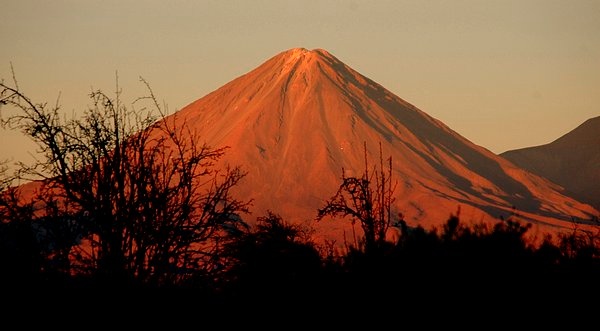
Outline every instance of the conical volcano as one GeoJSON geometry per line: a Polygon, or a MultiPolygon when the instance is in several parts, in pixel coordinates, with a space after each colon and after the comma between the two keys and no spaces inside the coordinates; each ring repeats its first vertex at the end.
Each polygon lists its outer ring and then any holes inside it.
{"type": "MultiPolygon", "coordinates": [[[[588,219],[599,213],[593,208],[561,194],[561,187],[519,168],[488,150],[469,141],[442,123],[351,68],[325,50],[296,48],[279,53],[251,71],[233,80],[177,112],[177,121],[185,121],[211,147],[230,147],[219,166],[238,165],[249,173],[235,190],[238,198],[253,198],[252,217],[262,216],[269,210],[290,221],[309,221],[314,219],[318,210],[337,190],[341,182],[342,168],[347,176],[359,176],[365,171],[365,158],[374,164],[380,159],[380,146],[383,158],[391,157],[393,181],[397,182],[393,213],[402,213],[408,223],[426,226],[444,223],[459,207],[464,221],[496,220],[518,213],[524,220],[554,227],[568,226],[572,219],[588,219]]],[[[348,222],[329,222],[331,231],[341,230],[348,222]]]]}

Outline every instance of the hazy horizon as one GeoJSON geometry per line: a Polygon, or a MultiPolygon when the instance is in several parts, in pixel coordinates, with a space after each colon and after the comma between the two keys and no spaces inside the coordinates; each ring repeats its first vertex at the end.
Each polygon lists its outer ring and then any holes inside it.
{"type": "MultiPolygon", "coordinates": [[[[92,88],[114,92],[117,71],[124,101],[129,102],[144,92],[138,80],[140,75],[149,82],[158,98],[174,112],[255,68],[276,54],[294,47],[325,49],[353,68],[447,125],[471,141],[496,153],[549,143],[576,127],[587,119],[600,115],[598,108],[600,79],[600,1],[339,1],[308,1],[299,3],[291,1],[175,1],[167,3],[156,1],[135,2],[97,1],[25,1],[4,1],[0,32],[0,78],[11,79],[10,64],[14,66],[21,90],[37,102],[55,103],[59,93],[63,111],[68,115],[89,105],[88,94],[92,88]]],[[[33,146],[17,134],[0,129],[0,159],[23,159],[33,146]]]]}

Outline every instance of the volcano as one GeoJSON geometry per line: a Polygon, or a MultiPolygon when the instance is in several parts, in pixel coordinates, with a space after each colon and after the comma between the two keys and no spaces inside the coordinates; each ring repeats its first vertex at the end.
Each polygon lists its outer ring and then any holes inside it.
{"type": "MultiPolygon", "coordinates": [[[[392,180],[398,184],[394,192],[393,215],[402,214],[407,224],[428,227],[442,224],[460,208],[462,220],[468,222],[497,221],[501,218],[517,215],[523,220],[552,228],[570,227],[572,220],[586,220],[599,213],[596,209],[562,194],[562,187],[518,167],[488,150],[471,142],[444,124],[353,69],[325,50],[295,48],[281,52],[254,69],[181,109],[169,118],[187,125],[198,132],[203,142],[212,147],[230,147],[218,166],[239,165],[248,173],[234,192],[239,199],[253,198],[250,218],[265,215],[268,210],[280,215],[284,220],[294,222],[313,222],[319,209],[335,194],[341,183],[342,171],[348,176],[361,176],[365,169],[365,158],[373,165],[379,161],[380,154],[392,160],[392,180]]],[[[348,229],[349,222],[320,220],[318,227],[337,234],[348,229]]]]}

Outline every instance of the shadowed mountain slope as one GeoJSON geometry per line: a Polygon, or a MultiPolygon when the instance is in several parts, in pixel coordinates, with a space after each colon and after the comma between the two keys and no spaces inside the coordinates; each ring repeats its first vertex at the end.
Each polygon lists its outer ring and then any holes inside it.
{"type": "Polygon", "coordinates": [[[550,143],[544,145],[513,150],[505,152],[500,155],[522,168],[549,179],[565,188],[567,193],[581,201],[586,202],[600,210],[600,116],[587,120],[576,128],[550,143]]]}

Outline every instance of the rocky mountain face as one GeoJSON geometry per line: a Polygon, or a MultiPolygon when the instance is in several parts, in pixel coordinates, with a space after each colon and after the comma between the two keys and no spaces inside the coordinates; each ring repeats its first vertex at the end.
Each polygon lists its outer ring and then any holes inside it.
{"type": "Polygon", "coordinates": [[[381,155],[392,160],[392,180],[397,183],[393,215],[401,213],[408,224],[428,227],[442,224],[460,208],[462,220],[468,222],[495,221],[518,213],[520,219],[548,228],[567,227],[573,219],[588,219],[598,211],[564,194],[560,186],[521,168],[484,148],[469,141],[447,126],[353,69],[325,50],[296,48],[279,53],[254,69],[190,104],[166,119],[184,123],[201,136],[202,142],[212,147],[230,147],[218,166],[240,165],[248,174],[234,192],[238,197],[255,199],[251,215],[243,216],[250,221],[271,211],[280,215],[287,221],[309,223],[324,233],[339,237],[348,234],[350,221],[313,221],[319,208],[335,193],[341,183],[342,171],[348,176],[359,176],[365,171],[365,158],[370,168],[378,163],[381,155]]]}

